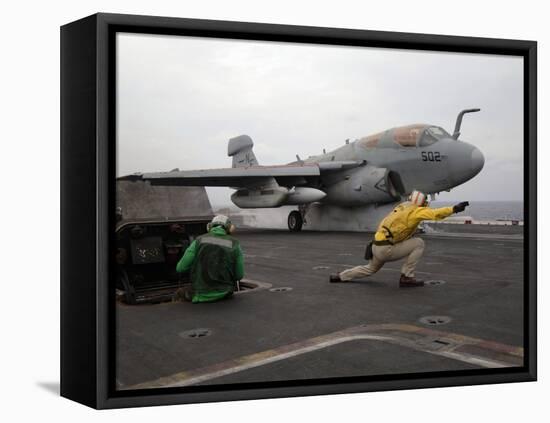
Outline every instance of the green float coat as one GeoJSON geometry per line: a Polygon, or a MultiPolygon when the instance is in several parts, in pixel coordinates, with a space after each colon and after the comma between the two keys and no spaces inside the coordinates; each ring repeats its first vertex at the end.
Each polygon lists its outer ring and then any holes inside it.
{"type": "Polygon", "coordinates": [[[244,277],[244,259],[238,240],[228,235],[223,227],[215,226],[207,234],[197,237],[187,249],[175,268],[177,272],[185,272],[190,270],[191,281],[193,288],[192,303],[216,301],[234,293],[235,282],[244,277]]]}

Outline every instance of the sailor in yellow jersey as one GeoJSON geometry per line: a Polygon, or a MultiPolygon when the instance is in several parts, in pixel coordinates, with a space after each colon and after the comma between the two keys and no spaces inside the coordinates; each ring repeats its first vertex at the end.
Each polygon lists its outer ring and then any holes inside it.
{"type": "Polygon", "coordinates": [[[415,190],[411,194],[408,201],[398,205],[381,221],[375,234],[372,250],[373,257],[367,265],[354,267],[337,274],[330,275],[330,282],[344,282],[369,276],[381,269],[385,263],[406,258],[401,270],[400,287],[410,287],[423,286],[424,282],[415,278],[415,268],[424,251],[424,242],[421,238],[413,237],[420,222],[427,220],[441,220],[455,213],[463,212],[470,203],[462,202],[452,207],[446,207],[434,209],[428,207],[427,196],[423,193],[415,190]]]}

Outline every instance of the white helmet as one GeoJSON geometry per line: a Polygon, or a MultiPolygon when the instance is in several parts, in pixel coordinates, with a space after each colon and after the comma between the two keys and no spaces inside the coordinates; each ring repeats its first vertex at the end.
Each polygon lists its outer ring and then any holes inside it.
{"type": "Polygon", "coordinates": [[[426,206],[427,204],[427,195],[419,191],[415,190],[413,190],[409,197],[409,201],[414,204],[418,206],[426,206]]]}
{"type": "Polygon", "coordinates": [[[228,217],[224,215],[216,215],[208,225],[206,230],[210,231],[213,227],[219,226],[223,227],[226,231],[228,233],[230,233],[234,231],[234,225],[233,225],[228,217]]]}

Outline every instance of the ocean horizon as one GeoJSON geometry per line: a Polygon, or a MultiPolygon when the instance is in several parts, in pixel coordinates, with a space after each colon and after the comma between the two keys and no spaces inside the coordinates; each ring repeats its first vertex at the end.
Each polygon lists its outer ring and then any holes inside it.
{"type": "MultiPolygon", "coordinates": [[[[461,215],[472,217],[475,220],[482,221],[505,220],[515,220],[524,221],[524,201],[470,201],[470,205],[461,215]]],[[[430,203],[431,207],[443,207],[453,205],[460,201],[434,201],[430,203]]]]}

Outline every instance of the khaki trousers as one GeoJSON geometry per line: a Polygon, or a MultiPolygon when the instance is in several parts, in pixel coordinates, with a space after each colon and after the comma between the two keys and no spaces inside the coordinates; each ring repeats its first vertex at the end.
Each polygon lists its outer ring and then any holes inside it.
{"type": "Polygon", "coordinates": [[[376,273],[379,269],[383,267],[384,263],[398,260],[407,257],[400,272],[408,277],[414,277],[414,272],[417,264],[423,253],[425,244],[421,238],[411,238],[394,245],[387,245],[381,246],[373,245],[373,257],[367,265],[359,266],[343,271],[339,275],[342,281],[346,281],[366,277],[376,273]]]}

